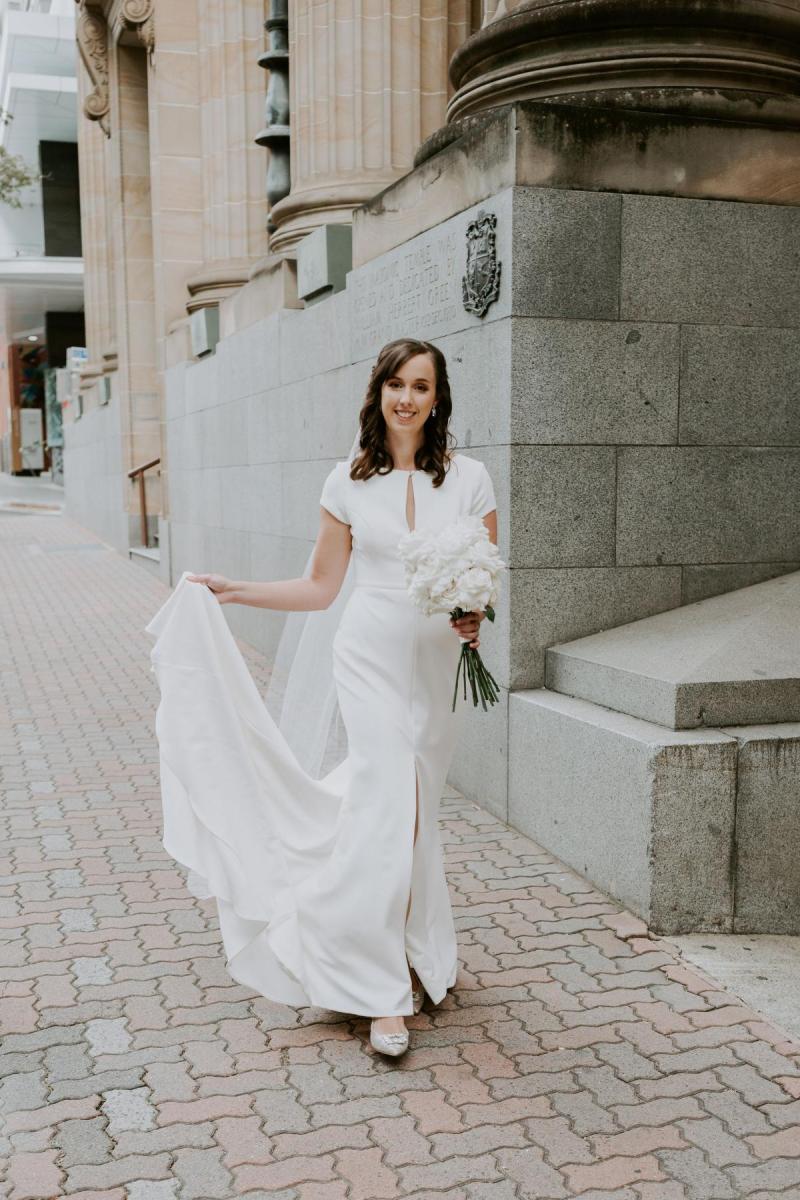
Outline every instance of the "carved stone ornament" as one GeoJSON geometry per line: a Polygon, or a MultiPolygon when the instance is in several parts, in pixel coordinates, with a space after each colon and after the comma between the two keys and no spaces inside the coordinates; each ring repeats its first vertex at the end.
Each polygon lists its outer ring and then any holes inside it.
{"type": "Polygon", "coordinates": [[[467,227],[467,255],[466,272],[461,281],[464,309],[480,317],[484,316],[490,305],[498,298],[501,270],[501,265],[496,256],[496,215],[479,210],[477,217],[467,227]]]}
{"type": "Polygon", "coordinates": [[[93,86],[91,91],[84,100],[84,112],[87,118],[98,121],[106,136],[110,136],[109,109],[108,56],[108,31],[102,12],[94,10],[86,0],[78,0],[79,6],[76,35],[80,54],[93,86]]]}
{"type": "Polygon", "coordinates": [[[138,39],[146,48],[151,57],[155,46],[155,28],[154,5],[153,0],[122,0],[117,19],[117,30],[127,29],[134,31],[138,39]]]}

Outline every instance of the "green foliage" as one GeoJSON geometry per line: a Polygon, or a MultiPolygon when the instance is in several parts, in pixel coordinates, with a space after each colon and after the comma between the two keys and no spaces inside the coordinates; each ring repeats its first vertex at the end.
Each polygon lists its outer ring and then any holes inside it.
{"type": "Polygon", "coordinates": [[[22,158],[11,154],[4,147],[0,146],[0,202],[15,208],[23,207],[19,193],[40,179],[39,173],[31,171],[22,158]]]}
{"type": "MultiPolygon", "coordinates": [[[[42,176],[37,172],[31,170],[22,157],[10,154],[5,147],[0,146],[0,202],[15,208],[23,207],[19,193],[32,184],[41,180],[42,176]]],[[[13,117],[5,110],[0,108],[0,120],[7,125],[13,117]]]]}

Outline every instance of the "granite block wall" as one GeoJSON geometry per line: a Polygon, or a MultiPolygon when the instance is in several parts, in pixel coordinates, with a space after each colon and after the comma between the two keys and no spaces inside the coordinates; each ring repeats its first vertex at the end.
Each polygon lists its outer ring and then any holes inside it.
{"type": "Polygon", "coordinates": [[[108,404],[90,409],[79,420],[64,423],[64,481],[65,511],[75,520],[121,552],[126,554],[129,544],[129,519],[125,507],[126,490],[129,485],[123,469],[122,435],[118,397],[113,394],[108,404]]]}
{"type": "MultiPolygon", "coordinates": [[[[172,579],[185,569],[214,570],[244,578],[278,578],[300,574],[317,530],[319,490],[329,469],[349,448],[370,365],[383,342],[404,333],[435,339],[449,359],[454,399],[453,430],[462,449],[485,460],[496,484],[501,550],[511,569],[495,627],[485,628],[482,650],[503,689],[503,703],[491,714],[469,713],[450,779],[502,817],[507,816],[508,693],[545,685],[545,647],[800,567],[800,444],[798,432],[800,210],[772,205],[515,187],[455,216],[351,272],[346,291],[304,310],[285,310],[225,337],[212,358],[171,368],[166,375],[172,579]],[[497,255],[502,265],[499,296],[482,319],[464,311],[461,294],[467,225],[481,209],[497,215],[497,255]]],[[[281,630],[283,614],[230,608],[233,629],[270,654],[281,630]]]]}

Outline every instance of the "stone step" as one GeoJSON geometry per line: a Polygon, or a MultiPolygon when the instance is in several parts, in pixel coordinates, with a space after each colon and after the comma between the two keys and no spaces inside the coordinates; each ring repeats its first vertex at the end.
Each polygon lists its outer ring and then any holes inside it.
{"type": "Polygon", "coordinates": [[[156,547],[147,547],[137,546],[135,547],[129,547],[129,556],[130,560],[143,567],[158,578],[160,575],[160,550],[156,547]]]}
{"type": "Polygon", "coordinates": [[[707,726],[765,724],[800,721],[800,570],[549,648],[546,653],[546,685],[549,690],[591,701],[611,709],[675,730],[707,726]]]}
{"type": "Polygon", "coordinates": [[[509,781],[508,822],[640,916],[656,932],[668,934],[704,931],[800,934],[800,805],[800,723],[675,730],[610,710],[602,705],[541,689],[516,691],[509,696],[509,781]]]}

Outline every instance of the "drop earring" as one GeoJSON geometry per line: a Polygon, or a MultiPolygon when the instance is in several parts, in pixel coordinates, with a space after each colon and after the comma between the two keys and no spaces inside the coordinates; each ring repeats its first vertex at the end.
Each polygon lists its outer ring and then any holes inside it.
{"type": "Polygon", "coordinates": [[[432,418],[435,417],[436,413],[436,406],[434,405],[431,410],[430,415],[432,418]]]}

